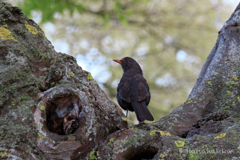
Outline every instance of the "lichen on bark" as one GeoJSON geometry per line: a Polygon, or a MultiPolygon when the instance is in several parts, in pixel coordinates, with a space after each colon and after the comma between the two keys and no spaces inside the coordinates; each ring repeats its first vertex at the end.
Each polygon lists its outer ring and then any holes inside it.
{"type": "Polygon", "coordinates": [[[136,125],[124,117],[120,108],[103,92],[89,73],[81,69],[74,57],[61,53],[56,52],[50,41],[48,41],[40,27],[33,21],[24,15],[20,8],[14,7],[7,3],[0,3],[0,114],[0,159],[79,159],[114,159],[118,160],[141,159],[235,159],[240,157],[239,125],[239,111],[240,97],[239,93],[240,77],[239,73],[240,67],[239,47],[240,41],[238,34],[240,21],[239,15],[240,7],[239,5],[221,30],[217,42],[206,61],[194,87],[186,102],[177,108],[169,115],[155,122],[141,125],[136,125]]]}

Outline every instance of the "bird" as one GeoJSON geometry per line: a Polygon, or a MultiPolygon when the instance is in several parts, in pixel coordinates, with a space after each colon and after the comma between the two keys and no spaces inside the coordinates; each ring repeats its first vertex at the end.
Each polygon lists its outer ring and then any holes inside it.
{"type": "Polygon", "coordinates": [[[149,103],[151,98],[151,94],[149,90],[149,87],[145,78],[144,78],[142,70],[140,66],[133,58],[129,57],[125,57],[120,60],[114,59],[113,60],[113,61],[119,63],[121,66],[123,70],[123,74],[117,88],[117,100],[119,104],[122,109],[126,110],[126,116],[127,118],[128,111],[134,111],[138,120],[140,124],[144,123],[145,120],[154,121],[154,119],[147,107],[149,103]]]}

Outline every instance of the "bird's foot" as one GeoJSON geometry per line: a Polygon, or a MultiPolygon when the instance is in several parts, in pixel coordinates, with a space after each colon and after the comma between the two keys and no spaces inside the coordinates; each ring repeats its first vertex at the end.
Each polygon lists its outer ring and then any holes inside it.
{"type": "Polygon", "coordinates": [[[139,120],[139,125],[143,124],[147,124],[143,121],[141,123],[139,120]]]}

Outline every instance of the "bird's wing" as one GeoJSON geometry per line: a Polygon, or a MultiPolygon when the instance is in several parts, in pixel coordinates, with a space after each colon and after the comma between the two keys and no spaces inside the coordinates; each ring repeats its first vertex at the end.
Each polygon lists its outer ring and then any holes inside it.
{"type": "Polygon", "coordinates": [[[134,76],[134,78],[138,83],[138,101],[140,102],[144,101],[146,102],[146,106],[147,106],[150,100],[151,96],[149,91],[149,87],[146,80],[145,79],[142,75],[138,74],[139,75],[134,76]]]}
{"type": "Polygon", "coordinates": [[[120,82],[117,89],[119,98],[122,100],[123,100],[128,103],[130,103],[131,99],[130,101],[130,94],[131,96],[129,85],[129,80],[127,78],[123,77],[120,82]]]}
{"type": "Polygon", "coordinates": [[[142,82],[141,81],[138,85],[138,101],[141,102],[148,99],[150,97],[150,93],[147,86],[145,86],[147,85],[142,82]]]}

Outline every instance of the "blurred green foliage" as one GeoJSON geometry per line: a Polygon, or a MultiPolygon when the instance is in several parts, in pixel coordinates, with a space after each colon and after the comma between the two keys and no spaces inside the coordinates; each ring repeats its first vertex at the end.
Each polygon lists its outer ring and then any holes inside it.
{"type": "MultiPolygon", "coordinates": [[[[135,58],[140,64],[143,69],[143,73],[149,84],[152,97],[149,107],[156,120],[169,113],[175,108],[185,102],[192,88],[195,83],[202,66],[206,58],[210,52],[216,41],[218,32],[233,10],[232,8],[221,1],[209,0],[147,0],[42,0],[24,0],[24,3],[18,4],[29,17],[33,11],[39,11],[42,15],[41,24],[49,24],[42,26],[47,36],[50,37],[53,43],[59,41],[68,44],[69,53],[75,56],[81,54],[80,60],[91,64],[105,67],[110,76],[106,76],[104,81],[100,81],[104,86],[105,90],[111,98],[115,100],[117,84],[122,75],[122,70],[120,66],[112,62],[112,59],[119,59],[128,56],[135,58]],[[53,29],[50,30],[49,23],[53,29]]],[[[104,75],[99,68],[95,68],[101,73],[94,75],[96,80],[100,79],[104,75]]],[[[134,119],[134,114],[132,114],[130,119],[134,119]]]]}
{"type": "Polygon", "coordinates": [[[83,8],[84,7],[80,4],[78,4],[76,0],[24,0],[24,4],[19,3],[19,7],[23,9],[25,14],[28,16],[31,16],[31,11],[33,10],[37,10],[42,12],[42,20],[41,22],[43,23],[47,21],[53,21],[54,19],[53,17],[54,13],[58,12],[62,13],[64,9],[68,9],[71,15],[73,14],[74,10],[78,10],[78,12],[82,12],[83,8]]]}

